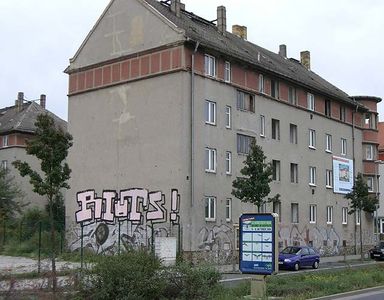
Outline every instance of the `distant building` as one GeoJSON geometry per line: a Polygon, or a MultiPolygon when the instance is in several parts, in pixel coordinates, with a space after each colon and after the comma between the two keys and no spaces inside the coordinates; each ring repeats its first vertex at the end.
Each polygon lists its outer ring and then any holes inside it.
{"type": "Polygon", "coordinates": [[[29,177],[21,177],[16,169],[12,166],[12,162],[16,160],[27,161],[33,169],[39,169],[39,163],[36,158],[27,154],[25,149],[27,140],[33,138],[36,130],[35,123],[39,114],[50,114],[59,125],[66,129],[67,122],[45,109],[46,101],[46,95],[41,95],[39,99],[35,101],[28,101],[24,99],[24,94],[20,91],[14,106],[6,107],[0,109],[0,159],[1,167],[10,171],[10,175],[14,177],[15,181],[21,189],[24,195],[22,200],[25,204],[29,203],[29,207],[36,206],[44,209],[47,202],[46,197],[43,197],[34,192],[32,186],[29,182],[29,177]]]}
{"type": "Polygon", "coordinates": [[[85,246],[98,252],[114,252],[117,247],[148,246],[158,236],[176,236],[184,256],[194,260],[210,260],[220,264],[237,262],[238,219],[242,212],[256,212],[257,208],[232,197],[232,182],[239,175],[253,138],[261,146],[274,169],[271,196],[281,194],[281,202],[269,203],[262,210],[280,214],[279,247],[295,244],[312,245],[323,255],[335,255],[354,252],[359,239],[354,230],[363,223],[365,244],[368,248],[374,241],[372,214],[363,213],[361,219],[349,214],[349,203],[344,196],[352,189],[354,177],[360,171],[367,180],[372,194],[377,193],[377,104],[381,98],[368,96],[351,97],[312,71],[310,67],[310,52],[301,51],[301,62],[287,57],[287,46],[281,45],[277,54],[247,41],[247,27],[234,24],[231,33],[227,31],[225,6],[217,7],[216,21],[208,21],[188,11],[180,1],[130,0],[113,0],[107,7],[75,55],[66,71],[69,75],[69,130],[74,139],[74,145],[70,150],[68,161],[73,171],[66,199],[68,238],[72,249],[80,248],[81,234],[85,246]]]}
{"type": "Polygon", "coordinates": [[[383,235],[382,236],[384,239],[384,185],[384,181],[383,183],[384,177],[384,122],[379,122],[378,125],[378,144],[379,142],[378,149],[378,159],[377,163],[378,163],[379,176],[380,180],[377,182],[381,183],[379,185],[379,207],[377,213],[377,218],[378,222],[377,226],[378,228],[378,232],[383,235]]]}

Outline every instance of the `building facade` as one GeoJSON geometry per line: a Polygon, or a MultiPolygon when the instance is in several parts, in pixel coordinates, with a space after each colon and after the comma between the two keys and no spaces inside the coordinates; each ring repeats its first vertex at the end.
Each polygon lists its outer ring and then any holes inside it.
{"type": "Polygon", "coordinates": [[[34,137],[36,129],[35,124],[38,114],[49,114],[54,118],[55,122],[66,129],[66,122],[44,108],[46,104],[46,96],[41,94],[39,99],[32,101],[24,100],[24,92],[19,92],[14,106],[2,108],[0,110],[0,162],[3,169],[9,170],[9,175],[14,178],[14,181],[21,190],[21,195],[18,201],[26,205],[25,209],[33,207],[44,209],[47,202],[46,197],[41,196],[34,192],[28,177],[21,177],[18,170],[13,167],[12,162],[18,160],[28,162],[32,169],[37,170],[40,168],[39,161],[34,157],[26,153],[26,141],[34,137]]]}
{"type": "MultiPolygon", "coordinates": [[[[310,52],[301,52],[301,61],[286,57],[286,45],[281,45],[277,54],[246,41],[246,26],[233,25],[232,32],[227,32],[225,6],[217,7],[217,22],[210,22],[187,11],[180,1],[130,0],[112,0],[75,55],[66,71],[69,75],[69,130],[75,140],[67,161],[72,169],[71,188],[66,197],[68,236],[71,249],[78,249],[82,243],[97,252],[114,252],[117,247],[148,246],[156,236],[177,236],[178,249],[193,260],[207,259],[222,264],[237,261],[238,237],[238,219],[241,213],[258,211],[255,206],[241,202],[232,196],[232,181],[239,175],[253,138],[261,147],[274,168],[271,197],[280,193],[280,202],[268,203],[262,210],[279,213],[279,247],[294,244],[308,244],[319,250],[322,255],[335,255],[345,252],[354,252],[359,237],[355,233],[358,226],[363,226],[365,246],[374,243],[372,215],[363,213],[361,220],[348,214],[349,204],[344,196],[352,188],[354,176],[359,172],[368,178],[377,178],[375,163],[377,151],[377,97],[351,97],[310,70],[310,52]]],[[[377,180],[372,181],[372,193],[377,189],[377,180]]]]}

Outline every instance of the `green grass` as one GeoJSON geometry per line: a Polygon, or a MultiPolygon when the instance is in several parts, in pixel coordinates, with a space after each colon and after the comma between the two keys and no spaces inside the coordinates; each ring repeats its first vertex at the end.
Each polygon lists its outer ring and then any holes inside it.
{"type": "MultiPolygon", "coordinates": [[[[384,285],[384,264],[373,265],[362,268],[349,268],[341,270],[330,270],[306,273],[302,273],[280,276],[269,276],[267,279],[267,296],[281,297],[288,300],[299,300],[313,298],[355,290],[384,285]]],[[[223,288],[219,291],[214,299],[220,300],[239,299],[250,294],[250,282],[246,282],[233,289],[223,288]]]]}

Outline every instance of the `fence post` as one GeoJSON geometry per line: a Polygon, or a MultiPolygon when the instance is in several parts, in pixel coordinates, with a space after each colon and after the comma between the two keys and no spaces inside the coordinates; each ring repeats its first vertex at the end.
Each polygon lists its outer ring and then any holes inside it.
{"type": "Polygon", "coordinates": [[[121,239],[120,241],[121,229],[121,224],[119,219],[118,222],[118,253],[120,256],[120,245],[121,239]]]}
{"type": "Polygon", "coordinates": [[[38,271],[39,275],[41,271],[41,241],[42,227],[42,223],[43,222],[39,221],[39,230],[38,247],[38,271]]]}
{"type": "Polygon", "coordinates": [[[81,223],[81,246],[80,250],[81,260],[81,271],[83,271],[83,223],[81,223]]]}

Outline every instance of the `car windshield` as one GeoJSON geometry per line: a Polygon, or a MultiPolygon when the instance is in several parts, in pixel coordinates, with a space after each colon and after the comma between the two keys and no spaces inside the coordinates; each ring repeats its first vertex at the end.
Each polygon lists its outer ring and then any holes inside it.
{"type": "Polygon", "coordinates": [[[287,254],[297,254],[301,249],[302,248],[296,247],[287,247],[280,253],[287,254]]]}

